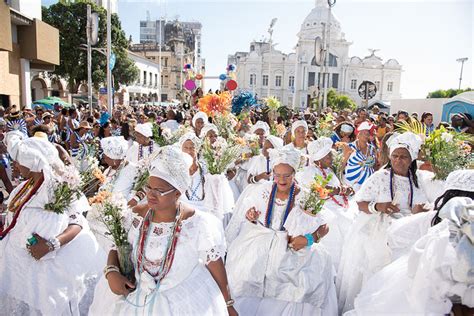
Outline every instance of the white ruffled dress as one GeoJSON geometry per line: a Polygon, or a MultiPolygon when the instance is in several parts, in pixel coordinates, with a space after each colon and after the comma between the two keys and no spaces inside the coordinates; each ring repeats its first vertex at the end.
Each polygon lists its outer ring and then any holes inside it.
{"type": "MultiPolygon", "coordinates": [[[[44,210],[44,206],[49,200],[47,179],[33,196],[24,206],[17,220],[17,224],[0,243],[0,305],[2,312],[6,315],[22,315],[31,314],[54,315],[79,315],[79,304],[86,291],[86,280],[93,278],[99,274],[105,263],[105,257],[82,215],[82,211],[87,211],[89,207],[87,200],[81,199],[72,203],[66,213],[60,214],[44,210]],[[27,240],[35,233],[47,240],[57,236],[65,230],[70,223],[79,223],[82,227],[81,232],[71,241],[56,251],[48,254],[37,261],[30,255],[26,248],[27,240]]],[[[14,189],[10,196],[14,197],[26,182],[14,189]]],[[[7,226],[11,221],[14,213],[8,212],[7,217],[7,226]]]]}
{"type": "MultiPolygon", "coordinates": [[[[401,315],[446,315],[450,313],[453,303],[458,303],[474,308],[474,276],[472,272],[474,265],[474,247],[472,242],[474,238],[474,203],[470,198],[457,197],[450,200],[440,211],[440,217],[444,220],[431,228],[430,221],[424,221],[427,233],[417,240],[410,251],[377,273],[369,280],[355,300],[354,309],[344,315],[350,316],[401,315]]],[[[431,212],[429,218],[433,218],[435,212],[431,212]]]]}
{"type": "Polygon", "coordinates": [[[251,223],[245,219],[246,211],[253,206],[261,213],[259,221],[264,223],[266,210],[272,187],[272,183],[264,183],[257,187],[245,197],[239,198],[239,203],[226,231],[226,235],[229,246],[226,263],[226,268],[231,292],[236,301],[235,309],[242,315],[337,315],[337,306],[334,279],[334,271],[330,256],[317,243],[310,248],[306,248],[296,251],[288,249],[288,236],[296,236],[312,233],[325,222],[321,215],[313,216],[304,213],[298,206],[302,194],[298,194],[295,204],[284,225],[285,231],[279,231],[283,215],[286,209],[287,201],[276,199],[270,228],[251,223]]]}
{"type": "MultiPolygon", "coordinates": [[[[339,308],[341,313],[352,309],[355,298],[370,277],[397,258],[408,245],[397,241],[410,239],[410,232],[403,229],[398,229],[400,236],[390,235],[393,244],[389,244],[389,232],[390,226],[398,220],[394,217],[379,213],[375,214],[368,214],[360,211],[346,238],[338,271],[337,281],[339,308]]],[[[390,171],[385,168],[376,172],[366,180],[354,198],[355,202],[370,202],[383,203],[392,201],[390,190],[390,171]]],[[[410,192],[410,185],[407,177],[394,175],[393,182],[394,195],[401,212],[394,215],[398,218],[412,215],[409,204],[410,192]]],[[[421,187],[417,188],[413,184],[413,205],[426,203],[427,199],[421,187]]]]}
{"type": "MultiPolygon", "coordinates": [[[[227,309],[225,301],[217,284],[204,264],[224,257],[226,248],[222,226],[214,216],[196,210],[194,215],[182,222],[182,229],[178,239],[174,260],[169,272],[161,282],[158,292],[152,293],[156,285],[154,278],[146,271],[142,277],[135,272],[136,279],[142,281],[137,284],[137,288],[125,298],[111,292],[107,281],[103,276],[97,285],[94,301],[89,311],[89,315],[227,315],[227,309]],[[141,306],[148,304],[144,307],[136,307],[128,302],[141,306]]],[[[155,272],[162,260],[167,245],[168,239],[172,232],[173,223],[151,223],[150,227],[151,231],[145,250],[145,270],[155,272]]],[[[128,236],[131,245],[135,246],[139,237],[139,230],[143,219],[135,214],[128,236]]]]}

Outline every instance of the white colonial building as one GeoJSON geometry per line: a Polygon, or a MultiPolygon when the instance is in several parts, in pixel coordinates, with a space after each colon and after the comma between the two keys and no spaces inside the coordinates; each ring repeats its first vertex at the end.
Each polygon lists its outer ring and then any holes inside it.
{"type": "MultiPolygon", "coordinates": [[[[323,87],[322,68],[315,63],[315,40],[317,36],[323,38],[324,25],[327,24],[329,7],[326,0],[317,0],[315,7],[302,23],[295,52],[287,54],[275,49],[270,50],[270,45],[268,41],[255,41],[251,43],[249,52],[238,52],[228,57],[228,63],[237,65],[237,79],[240,89],[252,91],[260,97],[267,97],[270,90],[270,95],[276,96],[286,105],[302,108],[307,107],[311,100],[323,87]]],[[[358,87],[364,81],[369,80],[377,85],[377,93],[372,101],[388,101],[401,98],[400,91],[400,80],[402,69],[401,65],[394,59],[390,59],[384,62],[381,58],[375,55],[375,50],[371,50],[371,54],[365,58],[349,57],[349,48],[352,43],[346,40],[339,22],[331,12],[329,56],[328,62],[329,82],[329,87],[335,88],[338,92],[349,95],[359,105],[363,102],[358,93],[358,87]]]]}

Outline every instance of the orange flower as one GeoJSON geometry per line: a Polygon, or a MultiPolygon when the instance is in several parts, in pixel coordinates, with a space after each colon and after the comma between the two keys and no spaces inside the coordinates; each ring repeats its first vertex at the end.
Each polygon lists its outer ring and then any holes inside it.
{"type": "Polygon", "coordinates": [[[89,199],[89,203],[92,205],[93,204],[101,204],[111,197],[112,195],[112,193],[107,191],[101,191],[97,193],[97,195],[89,199]]]}
{"type": "Polygon", "coordinates": [[[104,175],[100,169],[99,168],[95,168],[97,169],[94,169],[93,174],[94,177],[99,180],[99,182],[103,184],[104,183],[106,179],[104,175]]]}

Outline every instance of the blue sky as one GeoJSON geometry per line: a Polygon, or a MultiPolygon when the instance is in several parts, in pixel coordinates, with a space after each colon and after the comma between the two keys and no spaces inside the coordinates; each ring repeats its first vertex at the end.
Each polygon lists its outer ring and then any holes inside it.
{"type": "MultiPolygon", "coordinates": [[[[376,53],[384,59],[395,58],[403,65],[401,84],[402,98],[424,98],[429,91],[439,89],[458,88],[460,64],[455,60],[460,57],[470,57],[464,67],[462,87],[474,87],[474,48],[474,1],[470,0],[365,0],[338,0],[333,11],[349,41],[353,42],[349,52],[350,56],[368,56],[368,48],[381,49],[376,53]]],[[[202,51],[209,75],[218,75],[225,71],[227,55],[239,51],[248,51],[250,41],[262,38],[265,34],[272,17],[277,17],[278,21],[274,28],[273,38],[277,49],[287,53],[291,52],[297,41],[296,35],[300,28],[302,22],[314,6],[314,0],[259,0],[255,1],[245,0],[235,1],[221,0],[209,1],[187,0],[162,0],[164,11],[160,13],[158,0],[118,0],[118,11],[124,29],[135,41],[139,41],[139,20],[146,20],[146,12],[150,11],[151,19],[156,19],[163,15],[170,19],[177,17],[181,20],[199,21],[203,24],[202,51]]],[[[207,82],[207,88],[217,88],[218,82],[207,82]]],[[[53,0],[42,0],[43,5],[58,2],[53,0]]]]}

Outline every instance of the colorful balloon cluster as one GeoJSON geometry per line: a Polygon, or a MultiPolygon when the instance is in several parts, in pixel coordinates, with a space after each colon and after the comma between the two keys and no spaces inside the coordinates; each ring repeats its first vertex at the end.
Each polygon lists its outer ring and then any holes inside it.
{"type": "Polygon", "coordinates": [[[228,81],[225,84],[226,88],[231,91],[236,90],[238,86],[237,82],[236,81],[236,76],[235,72],[237,67],[233,64],[229,64],[226,68],[226,74],[220,74],[219,79],[223,81],[226,80],[228,81]]]}
{"type": "Polygon", "coordinates": [[[197,87],[195,80],[201,80],[203,79],[203,75],[198,73],[199,74],[195,74],[193,68],[192,64],[185,64],[183,70],[186,74],[186,80],[184,84],[185,89],[189,91],[194,91],[197,87]]]}

